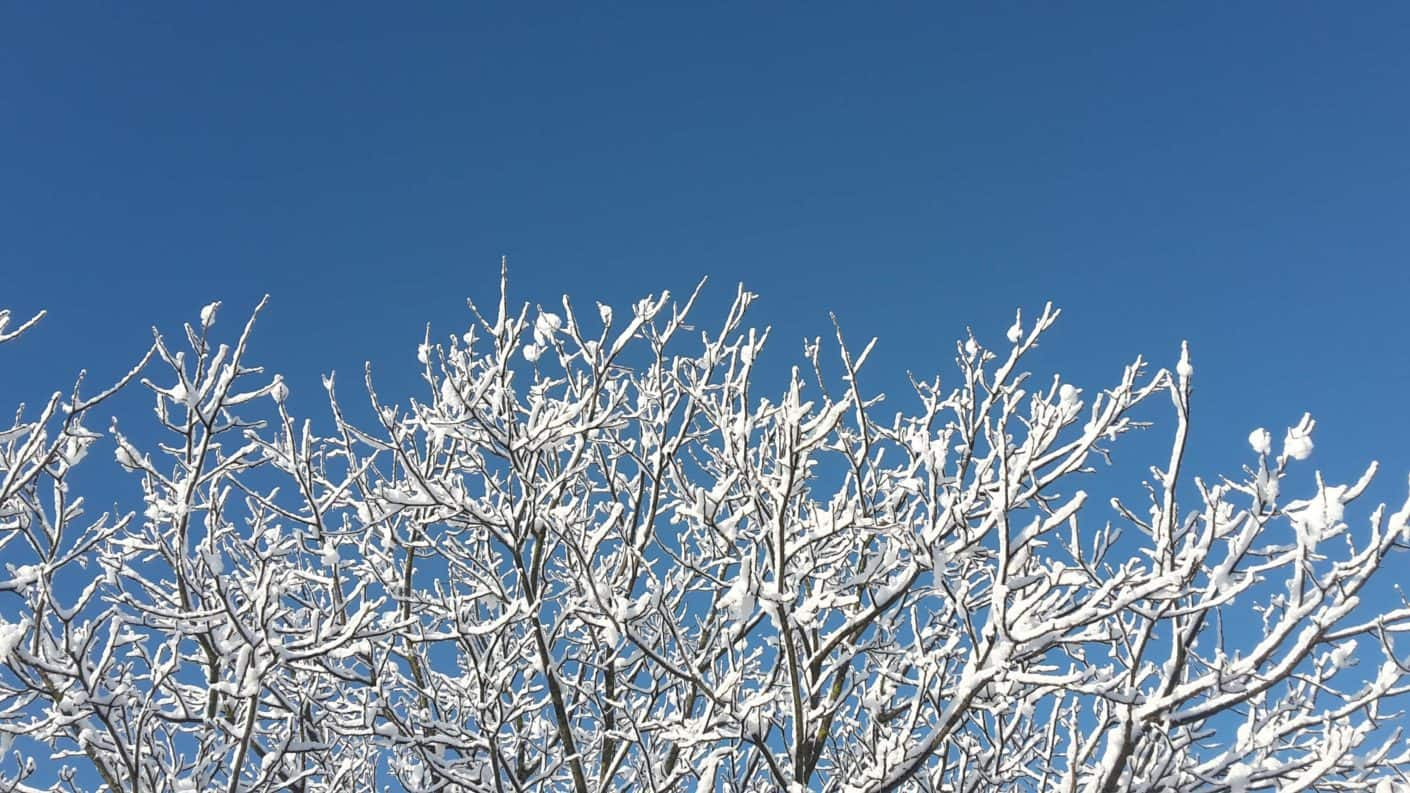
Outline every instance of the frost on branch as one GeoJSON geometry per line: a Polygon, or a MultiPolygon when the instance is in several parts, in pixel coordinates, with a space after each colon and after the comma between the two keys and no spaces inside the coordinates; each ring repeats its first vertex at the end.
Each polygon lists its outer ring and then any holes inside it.
{"type": "Polygon", "coordinates": [[[1410,505],[1365,516],[1354,503],[1369,484],[1294,476],[1313,451],[1311,418],[1288,429],[1278,457],[1265,429],[1249,435],[1256,467],[1217,483],[1182,477],[1194,367],[1184,349],[1170,372],[1136,361],[1104,388],[1030,377],[1023,360],[1059,317],[1052,307],[1016,320],[994,349],[970,333],[955,346],[956,376],[917,382],[897,413],[865,386],[861,370],[870,350],[812,340],[786,378],[755,377],[768,334],[743,324],[752,295],[741,290],[718,325],[688,325],[694,294],[577,314],[573,304],[512,310],[503,289],[495,311],[439,342],[427,334],[416,350],[425,392],[403,401],[378,392],[369,369],[359,387],[368,405],[341,402],[334,376],[325,377],[327,416],[296,417],[288,384],[252,363],[253,318],[222,341],[211,302],[176,346],[162,337],[118,387],[145,388],[156,414],[111,421],[108,437],[87,427],[88,413],[111,393],[58,395],[0,431],[0,773],[10,789],[356,791],[389,784],[414,791],[1017,791],[1404,789],[1408,746],[1397,726],[1408,661],[1395,639],[1410,626],[1410,606],[1363,602],[1371,576],[1406,547],[1410,505]],[[1173,405],[1171,441],[1141,506],[1097,495],[1113,473],[1097,474],[1150,396],[1173,405]],[[126,489],[113,511],[94,515],[69,474],[82,461],[126,489]],[[779,379],[776,394],[750,384],[779,379]]]}

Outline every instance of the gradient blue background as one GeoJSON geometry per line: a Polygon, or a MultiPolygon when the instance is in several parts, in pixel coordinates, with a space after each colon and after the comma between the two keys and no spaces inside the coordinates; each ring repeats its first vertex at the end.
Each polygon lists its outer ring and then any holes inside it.
{"type": "Polygon", "coordinates": [[[542,4],[296,7],[282,5],[8,3],[0,16],[0,306],[52,312],[38,333],[0,352],[0,406],[46,396],[86,365],[97,381],[115,376],[145,348],[153,324],[172,334],[208,300],[222,299],[224,332],[266,291],[273,300],[255,338],[255,358],[284,373],[311,412],[321,371],[342,371],[349,399],[364,359],[375,363],[386,395],[416,394],[414,349],[428,320],[441,338],[466,324],[465,296],[492,302],[499,257],[508,254],[515,297],[550,304],[566,291],[587,308],[596,297],[622,305],[660,287],[683,292],[708,273],[709,320],[741,280],[762,295],[753,321],[775,326],[774,361],[793,362],[802,336],[830,332],[826,311],[836,311],[853,340],[882,337],[870,366],[873,387],[904,396],[902,372],[951,372],[952,342],[968,325],[998,344],[1015,308],[1053,300],[1068,311],[1035,365],[1098,387],[1138,352],[1172,366],[1181,337],[1192,341],[1197,381],[1193,474],[1233,473],[1250,459],[1244,437],[1257,424],[1281,431],[1307,409],[1320,419],[1314,463],[1342,481],[1373,456],[1387,464],[1376,494],[1400,500],[1409,470],[1405,302],[1410,182],[1410,7],[1403,4],[1006,4],[980,9],[938,4],[711,4],[696,7],[542,4]]]}

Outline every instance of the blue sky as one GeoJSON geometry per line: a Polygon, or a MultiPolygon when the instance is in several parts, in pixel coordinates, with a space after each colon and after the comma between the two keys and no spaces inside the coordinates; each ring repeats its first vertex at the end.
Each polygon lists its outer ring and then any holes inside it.
{"type": "Polygon", "coordinates": [[[997,344],[1015,309],[1053,300],[1067,311],[1037,363],[1099,386],[1138,352],[1169,366],[1188,337],[1197,369],[1194,473],[1234,472],[1251,458],[1243,437],[1260,423],[1280,431],[1308,409],[1320,419],[1316,465],[1345,480],[1370,456],[1382,459],[1381,497],[1401,498],[1409,469],[1405,300],[1409,225],[1410,9],[1402,4],[1150,4],[1022,5],[713,3],[684,6],[469,4],[311,6],[76,4],[6,4],[0,21],[0,305],[52,312],[41,331],[5,351],[0,405],[33,399],[69,382],[80,365],[111,378],[142,351],[153,323],[173,334],[209,300],[225,300],[224,323],[272,293],[255,354],[307,394],[329,368],[353,374],[370,358],[392,393],[413,393],[414,348],[428,320],[440,337],[465,326],[464,297],[491,301],[500,255],[508,255],[516,297],[548,303],[562,293],[623,304],[655,289],[685,290],[708,273],[716,309],[742,280],[761,296],[754,321],[775,326],[775,361],[791,361],[804,334],[828,333],[827,311],[836,311],[852,338],[882,337],[870,366],[879,387],[899,392],[903,370],[951,372],[952,341],[968,324],[997,344]]]}

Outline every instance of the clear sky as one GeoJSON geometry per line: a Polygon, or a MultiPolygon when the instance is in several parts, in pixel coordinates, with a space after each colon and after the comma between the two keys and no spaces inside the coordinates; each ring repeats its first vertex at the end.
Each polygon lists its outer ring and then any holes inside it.
{"type": "Polygon", "coordinates": [[[893,391],[903,370],[951,372],[952,341],[968,325],[998,344],[1015,308],[1054,300],[1068,311],[1039,360],[1097,387],[1138,351],[1173,366],[1181,337],[1191,340],[1197,381],[1194,473],[1234,472],[1251,458],[1243,437],[1259,423],[1281,431],[1307,409],[1320,419],[1316,463],[1340,481],[1371,456],[1384,461],[1383,497],[1401,497],[1410,467],[1406,303],[1410,246],[1410,6],[1400,3],[982,4],[710,3],[676,7],[584,4],[247,4],[9,3],[0,8],[0,306],[52,312],[41,331],[2,353],[0,406],[61,388],[81,365],[110,378],[141,353],[153,323],[173,334],[209,300],[225,300],[224,324],[271,292],[255,353],[307,394],[328,368],[354,374],[368,358],[410,395],[415,346],[428,320],[440,337],[465,325],[464,297],[491,301],[500,255],[508,255],[516,297],[549,303],[562,293],[623,304],[660,287],[682,292],[708,273],[714,308],[742,281],[762,296],[754,321],[775,325],[777,361],[793,360],[803,334],[827,333],[830,309],[855,339],[882,337],[870,368],[893,391]]]}

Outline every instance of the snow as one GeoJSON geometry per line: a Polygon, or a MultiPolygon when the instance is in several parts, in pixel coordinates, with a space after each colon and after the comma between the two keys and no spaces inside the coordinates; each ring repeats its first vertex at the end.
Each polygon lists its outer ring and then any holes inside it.
{"type": "Polygon", "coordinates": [[[1410,541],[1410,500],[1407,500],[1403,507],[1391,515],[1387,523],[1387,527],[1388,531],[1401,535],[1403,540],[1410,541]]]}
{"type": "Polygon", "coordinates": [[[1347,668],[1355,663],[1355,652],[1357,645],[1356,641],[1353,639],[1342,642],[1335,647],[1330,657],[1333,664],[1336,668],[1341,669],[1347,668]]]}
{"type": "Polygon", "coordinates": [[[1252,431],[1248,437],[1248,441],[1254,452],[1261,455],[1267,455],[1271,450],[1272,441],[1271,434],[1267,429],[1261,427],[1252,431]]]}
{"type": "Polygon", "coordinates": [[[921,454],[927,451],[930,447],[930,440],[927,434],[923,428],[916,428],[907,433],[906,440],[907,447],[915,454],[921,454]]]}
{"type": "Polygon", "coordinates": [[[16,648],[23,639],[30,626],[29,620],[25,618],[16,623],[11,623],[0,618],[0,664],[8,664],[16,648]]]}
{"type": "Polygon", "coordinates": [[[1211,574],[1211,583],[1216,594],[1222,594],[1232,588],[1235,584],[1230,575],[1230,571],[1227,564],[1223,564],[1216,568],[1211,574]]]}
{"type": "Polygon", "coordinates": [[[738,573],[734,581],[719,602],[720,607],[726,610],[735,621],[742,621],[746,619],[753,613],[755,600],[751,587],[751,577],[752,557],[746,556],[741,559],[738,573]]]}
{"type": "Polygon", "coordinates": [[[1183,380],[1188,380],[1193,374],[1193,367],[1190,360],[1189,351],[1187,342],[1182,342],[1182,350],[1180,359],[1176,367],[1176,371],[1179,377],[1183,380]]]}
{"type": "MultiPolygon", "coordinates": [[[[716,770],[719,760],[718,755],[712,754],[698,771],[699,779],[695,787],[696,793],[714,793],[716,789],[716,770]]],[[[603,322],[610,321],[610,308],[608,314],[608,319],[603,322]]]]}
{"type": "Polygon", "coordinates": [[[190,406],[193,401],[193,396],[183,382],[177,381],[167,392],[173,402],[190,406]]]}
{"type": "Polygon", "coordinates": [[[1318,540],[1322,539],[1328,531],[1338,527],[1342,524],[1345,509],[1344,498],[1348,486],[1322,486],[1314,498],[1289,504],[1286,511],[1297,528],[1318,540]]]}
{"type": "Polygon", "coordinates": [[[217,312],[221,304],[221,301],[215,301],[204,306],[200,313],[200,320],[203,328],[210,328],[214,323],[217,312]]]}
{"type": "Polygon", "coordinates": [[[1382,664],[1377,674],[1376,682],[1376,686],[1383,689],[1388,689],[1396,685],[1400,679],[1402,675],[1399,668],[1394,660],[1386,660],[1382,664]]]}
{"type": "Polygon", "coordinates": [[[1260,468],[1255,481],[1255,485],[1261,501],[1268,503],[1276,502],[1280,493],[1281,485],[1275,475],[1271,475],[1266,469],[1260,468]]]}
{"type": "Polygon", "coordinates": [[[1299,427],[1288,429],[1284,440],[1283,455],[1299,461],[1307,459],[1313,450],[1313,443],[1310,436],[1310,430],[1299,427]]]}
{"type": "MultiPolygon", "coordinates": [[[[269,419],[269,402],[245,417],[216,406],[221,376],[260,377],[238,354],[215,365],[197,349],[182,367],[163,349],[159,410],[202,394],[201,409],[237,422],[198,469],[182,458],[202,440],[177,436],[139,448],[118,435],[117,461],[146,475],[117,477],[150,507],[151,522],[91,529],[101,540],[83,547],[92,515],[65,531],[52,558],[10,542],[12,598],[0,618],[0,659],[16,674],[73,663],[62,649],[110,633],[113,661],[92,641],[93,688],[89,705],[36,692],[0,728],[0,742],[23,718],[39,731],[69,728],[70,757],[84,717],[103,700],[150,705],[158,722],[206,693],[192,638],[205,632],[223,662],[213,689],[228,696],[273,694],[314,679],[337,747],[303,747],[310,770],[401,768],[404,786],[443,763],[462,780],[494,783],[483,748],[459,752],[471,731],[496,729],[507,741],[501,783],[537,763],[533,787],[565,787],[568,765],[553,753],[552,683],[566,691],[582,762],[601,769],[605,707],[619,708],[620,772],[601,786],[637,790],[661,737],[681,748],[675,788],[731,789],[805,789],[785,764],[778,778],[738,779],[754,752],[779,750],[831,719],[822,762],[859,789],[916,770],[931,775],[923,751],[956,759],[956,770],[931,776],[935,789],[974,787],[963,767],[996,759],[965,725],[992,715],[1013,725],[1012,744],[1043,752],[1049,736],[1071,739],[1060,703],[1126,702],[1165,675],[1178,686],[1165,700],[1128,703],[1157,732],[1178,714],[1220,746],[1199,756],[1134,754],[1120,784],[1150,787],[1153,763],[1166,763],[1172,780],[1247,793],[1293,786],[1295,772],[1264,764],[1271,743],[1308,747],[1325,734],[1351,742],[1402,676],[1394,665],[1337,675],[1377,645],[1373,631],[1344,631],[1346,592],[1333,587],[1303,611],[1296,586],[1220,654],[1197,652],[1183,669],[1163,654],[1133,671],[1125,655],[1136,607],[1163,599],[1216,625],[1241,587],[1281,591],[1298,563],[1358,576],[1395,557],[1280,546],[1287,521],[1262,537],[1263,523],[1288,517],[1306,539],[1341,529],[1363,484],[1302,490],[1314,497],[1270,511],[1285,466],[1258,459],[1244,480],[1196,490],[1180,482],[1183,521],[1163,555],[1110,547],[1111,566],[1089,567],[1085,537],[1103,546],[1102,515],[1081,516],[1077,472],[1093,468],[1096,439],[1124,433],[1137,401],[1193,374],[1187,347],[1168,371],[1130,371],[1130,383],[1081,389],[1055,374],[1034,397],[1031,372],[976,370],[993,358],[972,338],[961,340],[961,378],[926,396],[925,413],[876,412],[800,368],[794,393],[780,400],[750,384],[742,363],[763,349],[764,338],[731,326],[705,337],[708,353],[623,354],[607,369],[590,342],[562,335],[574,322],[543,311],[477,351],[420,344],[416,357],[429,367],[444,353],[451,376],[428,371],[430,405],[385,393],[373,403],[386,426],[333,419],[303,444],[269,419]],[[1367,691],[1367,704],[1328,732],[1319,726],[1332,696],[1290,701],[1282,673],[1256,654],[1281,636],[1280,654],[1303,627],[1317,686],[1367,691]],[[86,575],[98,582],[68,628],[25,614],[57,582],[86,575]],[[170,553],[215,607],[186,608],[154,553],[170,553]],[[510,552],[543,536],[545,585],[531,594],[510,552]],[[1244,718],[1201,719],[1197,709],[1270,682],[1244,718]],[[797,450],[803,477],[787,490],[781,438],[797,450]],[[122,667],[168,675],[180,684],[150,693],[150,678],[121,678],[122,667]],[[570,455],[522,442],[557,433],[574,437],[570,455]],[[698,684],[718,695],[688,710],[679,694],[698,684]],[[1001,505],[997,471],[1043,489],[1014,488],[1001,505]],[[342,676],[369,662],[385,672],[369,684],[342,676]],[[794,676],[784,675],[784,631],[794,632],[794,676]],[[618,702],[601,699],[605,670],[616,669],[618,702]],[[681,447],[670,446],[681,411],[694,410],[681,447]],[[405,584],[399,571],[411,553],[426,564],[405,584]],[[839,487],[829,480],[850,461],[863,468],[839,487]],[[546,353],[555,362],[552,377],[526,371],[546,353]],[[1078,408],[1085,392],[1094,394],[1088,434],[1078,408]],[[826,692],[841,669],[849,685],[836,701],[826,692]],[[945,466],[949,449],[969,450],[966,465],[945,466]],[[763,748],[739,742],[740,731],[770,737],[763,748]],[[407,680],[410,660],[420,660],[426,684],[407,680]],[[237,434],[268,455],[237,453],[237,434]],[[875,718],[904,704],[906,719],[875,718]],[[173,520],[185,509],[208,525],[173,520]],[[1253,508],[1229,498],[1257,492],[1253,508]]],[[[202,740],[205,777],[156,754],[143,762],[193,789],[227,785],[234,758],[223,725],[187,719],[177,752],[202,740]]],[[[0,502],[0,531],[40,533],[53,467],[5,459],[0,470],[36,471],[42,490],[0,502]]],[[[92,751],[111,756],[150,732],[80,733],[92,751]]],[[[298,719],[258,721],[260,745],[285,749],[298,719]]],[[[1344,777],[1348,791],[1388,788],[1372,751],[1364,768],[1344,777]]],[[[1028,324],[1016,313],[1006,335],[1013,346],[1037,341],[1049,315],[1028,324]]],[[[1311,419],[1288,430],[1287,460],[1311,453],[1311,419]]],[[[1017,756],[984,783],[1011,786],[1026,760],[1017,756]]],[[[1260,426],[1246,436],[1257,455],[1271,455],[1275,436],[1260,426]]],[[[639,323],[620,345],[659,341],[639,323]]],[[[82,443],[55,437],[70,462],[82,459],[82,443]]],[[[284,403],[288,389],[278,375],[261,391],[284,403]]],[[[1410,522],[1410,503],[1388,519],[1395,532],[1410,522]]],[[[247,758],[235,785],[251,780],[261,761],[247,758]]],[[[638,323],[661,308],[651,300],[636,307],[638,323]]],[[[1218,640],[1211,628],[1190,645],[1218,640]]]]}
{"type": "Polygon", "coordinates": [[[7,588],[17,591],[22,591],[40,580],[42,569],[37,565],[30,564],[16,567],[8,566],[13,577],[7,584],[7,588]]]}
{"type": "Polygon", "coordinates": [[[1236,763],[1230,766],[1226,774],[1225,780],[1229,787],[1231,793],[1246,793],[1255,769],[1243,763],[1236,763]]]}
{"type": "Polygon", "coordinates": [[[63,452],[63,459],[71,466],[76,466],[83,460],[87,453],[88,448],[92,441],[91,437],[69,437],[65,442],[63,452]]]}
{"type": "Polygon", "coordinates": [[[1021,309],[1016,312],[1015,320],[1008,330],[1006,336],[1007,340],[1012,344],[1017,344],[1022,338],[1023,333],[1021,309]]]}
{"type": "Polygon", "coordinates": [[[551,312],[541,312],[535,322],[533,333],[535,344],[541,347],[548,345],[562,326],[562,321],[559,316],[551,312]]]}
{"type": "Polygon", "coordinates": [[[453,413],[463,410],[465,406],[464,401],[460,395],[453,378],[447,377],[441,381],[439,392],[443,406],[445,406],[453,413]]]}

